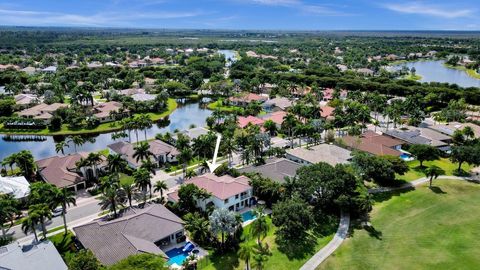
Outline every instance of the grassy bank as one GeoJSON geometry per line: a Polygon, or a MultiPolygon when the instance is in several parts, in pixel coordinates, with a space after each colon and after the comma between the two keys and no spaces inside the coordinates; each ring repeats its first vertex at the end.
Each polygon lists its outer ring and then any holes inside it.
{"type": "Polygon", "coordinates": [[[422,79],[422,76],[418,74],[414,74],[410,73],[410,74],[403,77],[403,79],[417,81],[422,79]]]}
{"type": "MultiPolygon", "coordinates": [[[[91,129],[85,129],[71,130],[67,124],[63,124],[60,130],[52,132],[47,128],[40,130],[33,130],[11,129],[7,129],[3,127],[3,124],[0,124],[0,133],[8,135],[40,135],[44,136],[65,135],[76,135],[93,134],[106,133],[120,130],[121,126],[119,121],[115,121],[113,122],[103,123],[95,128],[91,129]]],[[[167,111],[160,113],[147,113],[153,121],[157,121],[171,114],[178,106],[177,102],[173,99],[168,99],[167,106],[167,111]]]]}
{"type": "Polygon", "coordinates": [[[461,66],[457,66],[449,65],[445,63],[444,62],[444,66],[448,68],[460,70],[465,72],[471,77],[476,79],[480,79],[480,74],[474,70],[470,69],[465,68],[467,67],[461,66]]]}
{"type": "MultiPolygon", "coordinates": [[[[272,254],[266,263],[263,269],[289,270],[298,269],[316,252],[326,245],[333,237],[333,233],[327,236],[322,236],[312,235],[314,240],[309,245],[301,244],[294,246],[283,247],[277,243],[275,234],[276,228],[271,222],[269,217],[267,221],[271,229],[263,240],[263,243],[268,243],[272,254]]],[[[229,252],[229,253],[218,255],[214,253],[207,258],[201,260],[198,265],[198,269],[209,270],[224,270],[245,269],[245,262],[238,258],[237,252],[229,252]]],[[[242,236],[245,241],[251,243],[252,245],[256,243],[256,238],[252,236],[251,229],[251,225],[245,227],[242,236]]],[[[253,261],[253,257],[250,263],[251,265],[253,261]]]]}
{"type": "Polygon", "coordinates": [[[217,101],[210,103],[207,106],[208,109],[213,110],[219,110],[225,112],[235,112],[237,111],[240,112],[244,109],[236,106],[230,106],[224,105],[222,100],[217,100],[217,101]]]}
{"type": "Polygon", "coordinates": [[[480,251],[480,240],[477,236],[480,229],[480,216],[475,214],[480,206],[480,185],[464,181],[454,180],[436,180],[432,189],[422,186],[413,191],[405,193],[393,193],[389,196],[381,195],[371,214],[371,223],[373,228],[368,231],[364,229],[354,229],[351,237],[344,242],[341,247],[324,262],[317,269],[477,269],[480,262],[478,255],[480,251]]]}

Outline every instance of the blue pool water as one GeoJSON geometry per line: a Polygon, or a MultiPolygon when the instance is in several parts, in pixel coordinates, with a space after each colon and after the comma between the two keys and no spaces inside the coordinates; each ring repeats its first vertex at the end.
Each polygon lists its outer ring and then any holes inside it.
{"type": "Polygon", "coordinates": [[[181,248],[174,248],[174,249],[167,251],[166,254],[169,258],[168,263],[168,265],[178,264],[177,265],[181,266],[188,256],[188,253],[184,252],[183,252],[181,248]]]}
{"type": "Polygon", "coordinates": [[[401,159],[406,160],[408,160],[412,157],[408,154],[404,153],[403,152],[400,156],[401,159]]]}
{"type": "Polygon", "coordinates": [[[251,210],[248,211],[241,214],[242,218],[242,219],[244,222],[252,220],[256,218],[256,217],[252,212],[251,210]]]}

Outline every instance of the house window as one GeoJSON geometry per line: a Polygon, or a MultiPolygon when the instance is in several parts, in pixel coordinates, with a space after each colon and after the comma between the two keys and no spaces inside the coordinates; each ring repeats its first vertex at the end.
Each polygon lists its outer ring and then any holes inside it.
{"type": "Polygon", "coordinates": [[[237,193],[235,196],[235,199],[238,199],[239,197],[239,195],[237,193]]]}
{"type": "Polygon", "coordinates": [[[224,204],[228,204],[229,200],[228,198],[224,200],[224,204]]]}

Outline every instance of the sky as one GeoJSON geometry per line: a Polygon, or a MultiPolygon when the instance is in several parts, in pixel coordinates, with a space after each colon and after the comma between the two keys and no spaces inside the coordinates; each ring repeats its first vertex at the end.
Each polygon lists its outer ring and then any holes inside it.
{"type": "Polygon", "coordinates": [[[263,30],[480,30],[480,0],[424,0],[412,1],[390,0],[336,0],[332,1],[314,0],[13,0],[0,0],[0,25],[17,26],[63,26],[86,27],[149,28],[263,30]]]}

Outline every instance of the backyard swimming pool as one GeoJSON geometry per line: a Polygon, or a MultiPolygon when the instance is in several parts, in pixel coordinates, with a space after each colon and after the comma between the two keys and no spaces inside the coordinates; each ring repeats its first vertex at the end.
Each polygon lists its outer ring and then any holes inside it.
{"type": "Polygon", "coordinates": [[[253,220],[257,217],[253,214],[252,210],[250,210],[241,214],[243,222],[249,221],[252,220],[253,220]]]}
{"type": "Polygon", "coordinates": [[[188,256],[188,253],[182,251],[182,248],[174,248],[174,249],[167,251],[166,254],[169,258],[168,263],[168,265],[178,264],[176,265],[181,266],[188,256]]]}
{"type": "Polygon", "coordinates": [[[410,154],[404,153],[403,152],[400,156],[400,158],[404,160],[405,161],[409,161],[413,160],[413,158],[410,154]]]}

